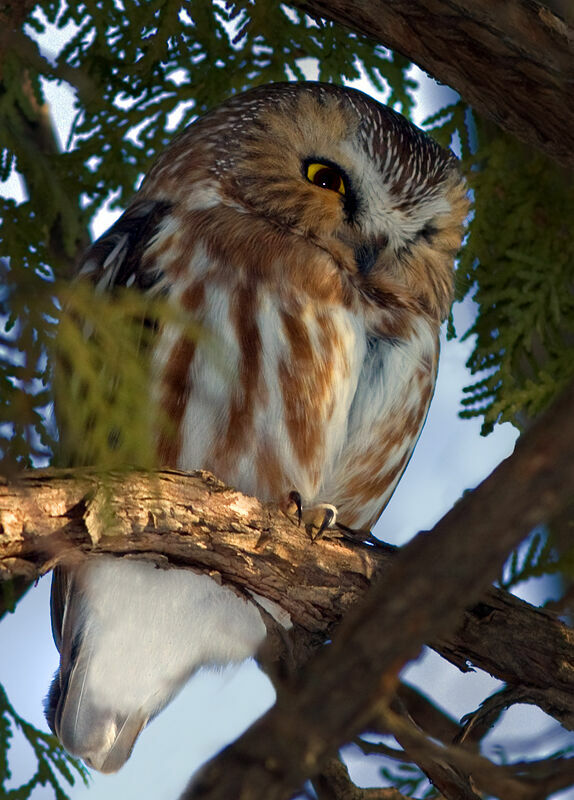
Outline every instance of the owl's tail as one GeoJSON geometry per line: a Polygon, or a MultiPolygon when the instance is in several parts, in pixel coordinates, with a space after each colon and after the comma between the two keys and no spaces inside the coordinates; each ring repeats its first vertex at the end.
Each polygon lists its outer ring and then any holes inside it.
{"type": "Polygon", "coordinates": [[[49,725],[69,752],[80,757],[91,767],[103,772],[117,772],[129,757],[138,736],[149,720],[159,713],[199,668],[237,662],[254,655],[267,631],[257,607],[207,576],[184,570],[160,570],[153,563],[105,556],[91,560],[73,570],[58,568],[54,574],[52,588],[52,621],[54,637],[60,652],[60,666],[52,683],[46,702],[46,714],[49,725]]]}

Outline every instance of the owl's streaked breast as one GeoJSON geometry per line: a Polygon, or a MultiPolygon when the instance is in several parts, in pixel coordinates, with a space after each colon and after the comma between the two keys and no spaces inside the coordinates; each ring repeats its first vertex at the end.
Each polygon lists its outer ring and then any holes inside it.
{"type": "MultiPolygon", "coordinates": [[[[390,496],[410,456],[426,415],[435,375],[437,351],[436,327],[421,319],[402,341],[371,335],[372,318],[352,294],[338,266],[328,254],[290,234],[274,231],[246,263],[231,257],[238,214],[223,212],[217,236],[210,241],[205,226],[190,248],[182,242],[182,257],[177,259],[181,287],[171,299],[191,315],[203,331],[197,341],[165,328],[155,358],[155,370],[160,379],[160,402],[174,425],[160,443],[161,462],[184,470],[207,469],[245,493],[278,503],[296,489],[307,506],[323,501],[337,505],[340,522],[357,528],[372,525],[390,496]],[[226,235],[225,224],[232,223],[226,235]]],[[[154,259],[161,258],[163,237],[170,239],[173,226],[169,221],[153,240],[154,259]]]]}
{"type": "Polygon", "coordinates": [[[408,339],[398,342],[391,339],[369,339],[369,344],[349,414],[345,444],[331,476],[327,476],[319,500],[326,502],[329,496],[340,511],[340,520],[352,528],[371,529],[392,494],[409,460],[424,424],[434,389],[439,349],[436,328],[423,319],[414,327],[408,339]]]}
{"type": "MultiPolygon", "coordinates": [[[[359,311],[313,295],[301,287],[282,285],[280,290],[272,279],[256,283],[243,270],[213,261],[202,279],[193,258],[202,259],[206,249],[201,245],[190,261],[190,272],[194,277],[175,301],[191,313],[203,331],[196,343],[168,328],[164,331],[155,359],[155,369],[161,377],[161,402],[177,428],[162,439],[160,450],[161,461],[183,469],[208,469],[239,489],[264,499],[279,501],[296,487],[307,503],[315,500],[323,484],[325,472],[338,460],[345,445],[349,409],[352,404],[367,347],[364,321],[359,311]]],[[[288,272],[288,266],[277,262],[272,269],[278,277],[288,272]]],[[[320,268],[327,255],[318,253],[312,266],[320,268]]]]}

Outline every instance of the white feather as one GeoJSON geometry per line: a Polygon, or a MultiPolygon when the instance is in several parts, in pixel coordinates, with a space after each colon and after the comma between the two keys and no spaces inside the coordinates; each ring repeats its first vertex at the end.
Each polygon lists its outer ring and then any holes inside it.
{"type": "Polygon", "coordinates": [[[161,570],[145,562],[101,557],[86,572],[84,585],[87,625],[85,635],[92,641],[93,651],[85,688],[86,693],[126,715],[144,708],[151,717],[200,665],[218,665],[242,660],[253,655],[265,637],[265,627],[258,611],[252,604],[207,576],[177,569],[161,570]]]}
{"type": "Polygon", "coordinates": [[[255,654],[265,637],[266,629],[257,606],[207,576],[184,570],[161,570],[146,562],[102,557],[82,568],[75,578],[75,592],[81,592],[81,609],[78,622],[83,628],[62,699],[58,735],[69,752],[80,756],[91,766],[104,772],[113,772],[120,768],[129,756],[136,738],[149,719],[163,709],[198,668],[242,661],[255,654]]]}

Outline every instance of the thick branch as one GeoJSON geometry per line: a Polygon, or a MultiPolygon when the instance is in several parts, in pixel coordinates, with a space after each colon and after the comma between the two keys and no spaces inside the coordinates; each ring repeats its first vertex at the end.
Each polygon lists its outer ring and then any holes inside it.
{"type": "MultiPolygon", "coordinates": [[[[376,575],[386,574],[397,555],[390,549],[369,548],[343,540],[323,539],[315,542],[280,511],[228,488],[207,473],[186,474],[177,472],[100,474],[90,471],[43,470],[23,474],[17,483],[0,486],[0,576],[34,578],[52,568],[56,563],[74,561],[90,553],[128,554],[210,572],[222,580],[275,600],[290,614],[293,622],[321,639],[328,637],[334,624],[363,596],[376,575]]],[[[503,680],[536,688],[541,707],[574,728],[574,633],[549,612],[535,608],[505,592],[492,588],[465,612],[458,631],[433,644],[436,650],[465,671],[472,664],[503,680]]]]}
{"type": "Polygon", "coordinates": [[[323,633],[366,591],[375,571],[385,567],[385,554],[326,538],[314,543],[306,532],[274,507],[230,489],[206,472],[190,474],[167,470],[156,473],[99,473],[92,471],[40,470],[23,474],[17,483],[0,485],[0,577],[24,576],[31,579],[50,570],[58,562],[74,562],[90,553],[134,554],[157,561],[219,574],[221,580],[256,592],[280,603],[297,624],[312,632],[323,633]]]}
{"type": "Polygon", "coordinates": [[[574,166],[574,109],[571,99],[574,95],[574,28],[535,0],[507,0],[503,2],[479,0],[294,0],[295,4],[312,14],[335,20],[401,53],[439,80],[455,88],[470,105],[521,140],[544,151],[566,165],[574,166]]]}

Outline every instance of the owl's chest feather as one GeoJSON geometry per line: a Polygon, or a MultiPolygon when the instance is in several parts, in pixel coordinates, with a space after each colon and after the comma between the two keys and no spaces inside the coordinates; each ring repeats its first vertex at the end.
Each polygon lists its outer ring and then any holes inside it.
{"type": "Polygon", "coordinates": [[[324,465],[343,446],[348,412],[367,345],[362,320],[347,309],[315,303],[299,294],[294,304],[274,292],[245,285],[231,289],[216,285],[203,286],[192,313],[207,334],[192,344],[168,330],[164,332],[156,357],[156,368],[162,373],[162,405],[172,410],[171,417],[177,428],[175,441],[159,449],[163,461],[186,469],[207,468],[241,489],[267,499],[276,499],[280,493],[296,488],[305,496],[316,494],[324,465]]]}
{"type": "Polygon", "coordinates": [[[318,302],[300,291],[294,297],[244,282],[231,287],[203,281],[185,293],[190,310],[208,335],[193,343],[165,330],[155,359],[162,376],[162,403],[171,410],[175,438],[159,447],[163,462],[184,469],[208,469],[237,488],[266,500],[279,501],[295,488],[307,502],[321,501],[344,504],[344,486],[349,476],[349,455],[354,450],[358,458],[367,450],[379,449],[377,427],[383,418],[403,407],[413,389],[414,376],[420,366],[420,342],[398,348],[380,339],[370,341],[362,314],[336,303],[318,302]]]}

